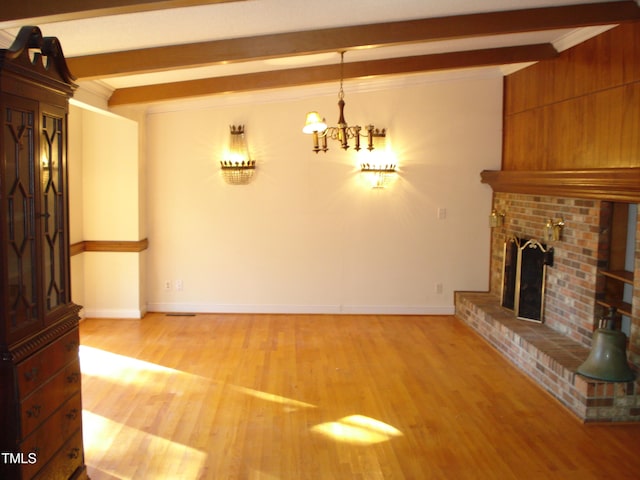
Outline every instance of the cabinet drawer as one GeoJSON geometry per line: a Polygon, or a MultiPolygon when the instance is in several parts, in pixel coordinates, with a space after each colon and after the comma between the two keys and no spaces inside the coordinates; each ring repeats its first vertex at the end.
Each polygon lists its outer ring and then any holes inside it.
{"type": "Polygon", "coordinates": [[[29,458],[30,453],[35,453],[35,457],[36,461],[32,464],[24,465],[23,470],[30,477],[38,470],[43,467],[56,452],[59,448],[74,432],[80,429],[82,412],[80,392],[78,392],[63,405],[36,430],[23,440],[20,447],[20,451],[24,453],[24,458],[29,458]]]}
{"type": "Polygon", "coordinates": [[[57,340],[53,343],[44,348],[22,362],[17,366],[18,378],[18,387],[19,397],[23,398],[71,361],[78,358],[79,344],[79,339],[78,328],[74,329],[57,340]]]}
{"type": "MultiPolygon", "coordinates": [[[[68,480],[84,462],[84,458],[82,438],[82,431],[79,429],[55,455],[46,466],[33,477],[33,480],[68,480]]],[[[40,463],[39,467],[43,466],[40,463]]]]}
{"type": "Polygon", "coordinates": [[[21,438],[25,438],[58,409],[61,404],[67,399],[80,391],[81,387],[81,375],[79,361],[76,359],[47,382],[20,403],[21,421],[21,438]]]}

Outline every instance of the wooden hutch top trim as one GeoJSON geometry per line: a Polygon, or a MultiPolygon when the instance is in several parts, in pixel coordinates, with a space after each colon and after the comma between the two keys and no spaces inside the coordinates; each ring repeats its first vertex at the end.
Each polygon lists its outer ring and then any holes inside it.
{"type": "Polygon", "coordinates": [[[481,172],[481,182],[490,185],[495,192],[522,193],[527,194],[596,199],[633,203],[640,203],[640,167],[632,168],[619,168],[576,170],[522,171],[494,171],[486,170],[481,172]]]}
{"type": "Polygon", "coordinates": [[[12,45],[7,49],[0,49],[0,68],[5,72],[10,72],[21,77],[22,82],[35,82],[44,87],[65,93],[69,97],[78,86],[74,83],[75,78],[70,72],[60,44],[56,37],[44,37],[37,26],[26,26],[21,28],[12,45]]]}

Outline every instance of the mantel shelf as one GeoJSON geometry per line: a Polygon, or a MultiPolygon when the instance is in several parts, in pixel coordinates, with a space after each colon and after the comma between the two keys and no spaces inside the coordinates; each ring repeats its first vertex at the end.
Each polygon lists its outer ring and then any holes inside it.
{"type": "Polygon", "coordinates": [[[640,203],[640,167],[632,168],[619,168],[576,170],[522,171],[494,171],[486,170],[481,172],[481,182],[490,185],[495,192],[519,193],[605,200],[621,202],[640,203]]]}

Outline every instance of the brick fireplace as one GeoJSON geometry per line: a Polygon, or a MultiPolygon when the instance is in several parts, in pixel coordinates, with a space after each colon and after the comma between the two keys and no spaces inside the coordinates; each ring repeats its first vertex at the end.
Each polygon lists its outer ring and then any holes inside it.
{"type": "MultiPolygon", "coordinates": [[[[494,188],[494,209],[505,214],[504,226],[492,230],[489,292],[456,292],[456,315],[475,330],[513,363],[585,422],[611,422],[640,421],[640,378],[632,382],[612,383],[589,379],[574,372],[588,356],[593,333],[606,310],[597,300],[602,295],[603,281],[601,271],[608,261],[611,246],[609,227],[614,203],[620,199],[615,186],[603,176],[595,183],[602,183],[602,189],[595,192],[579,192],[580,197],[560,196],[556,192],[571,194],[573,190],[559,181],[557,186],[548,186],[548,180],[541,181],[547,187],[537,189],[549,194],[526,193],[530,185],[504,187],[496,180],[482,179],[494,188]],[[541,324],[516,319],[514,312],[501,306],[501,292],[503,277],[503,257],[505,240],[512,236],[542,240],[548,218],[564,218],[565,225],[561,240],[547,243],[553,248],[553,266],[547,267],[543,319],[541,324]],[[611,200],[604,198],[608,190],[611,200]]],[[[627,351],[630,362],[636,371],[640,370],[640,231],[640,222],[635,218],[634,277],[627,351]]],[[[628,202],[635,199],[635,193],[621,196],[628,202]]],[[[638,175],[637,169],[633,169],[633,175],[638,175]]]]}

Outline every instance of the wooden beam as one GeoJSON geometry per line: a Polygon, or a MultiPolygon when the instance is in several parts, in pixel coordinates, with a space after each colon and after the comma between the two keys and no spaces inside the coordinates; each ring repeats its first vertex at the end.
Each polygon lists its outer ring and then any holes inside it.
{"type": "MultiPolygon", "coordinates": [[[[140,103],[147,103],[207,95],[297,86],[337,81],[340,77],[340,65],[336,65],[280,70],[247,74],[117,89],[112,95],[109,101],[109,106],[140,103]]],[[[415,73],[438,70],[498,65],[542,60],[555,57],[557,52],[550,43],[531,45],[447,53],[361,62],[348,63],[344,65],[344,79],[351,79],[385,75],[415,73]]]]}
{"type": "Polygon", "coordinates": [[[93,0],[89,1],[67,0],[57,0],[53,2],[49,0],[28,0],[24,1],[5,1],[0,9],[0,25],[3,29],[31,23],[49,23],[59,21],[75,20],[102,16],[149,11],[192,6],[232,2],[245,0],[93,0]]]}
{"type": "Polygon", "coordinates": [[[517,10],[414,20],[267,35],[143,49],[67,58],[70,69],[79,80],[83,80],[216,64],[266,59],[287,56],[294,56],[378,46],[515,33],[551,29],[573,28],[618,23],[640,19],[640,6],[634,1],[614,2],[517,10]]]}

